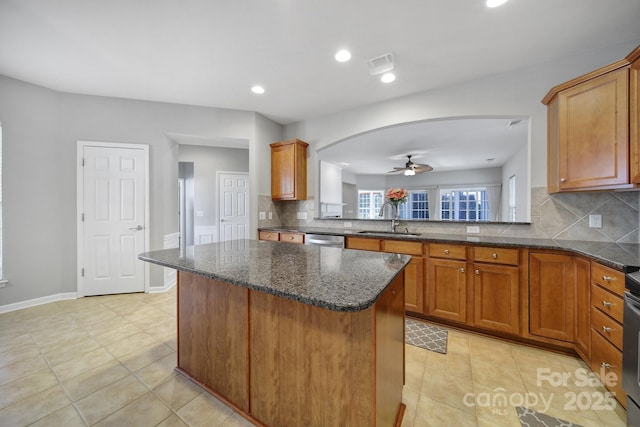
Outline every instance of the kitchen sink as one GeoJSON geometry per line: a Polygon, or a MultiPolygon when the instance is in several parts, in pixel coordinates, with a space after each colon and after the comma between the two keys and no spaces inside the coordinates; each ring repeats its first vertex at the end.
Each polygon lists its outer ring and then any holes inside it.
{"type": "Polygon", "coordinates": [[[364,230],[362,231],[358,231],[357,234],[373,234],[377,235],[381,234],[385,235],[410,236],[418,236],[422,234],[420,233],[402,232],[380,231],[368,230],[364,230]]]}

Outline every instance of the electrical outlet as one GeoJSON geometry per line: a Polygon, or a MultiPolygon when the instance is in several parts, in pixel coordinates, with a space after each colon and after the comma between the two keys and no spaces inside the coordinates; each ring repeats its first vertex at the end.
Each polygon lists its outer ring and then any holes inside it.
{"type": "Polygon", "coordinates": [[[351,228],[352,226],[352,222],[344,222],[344,227],[347,228],[351,228]]]}
{"type": "Polygon", "coordinates": [[[259,219],[261,220],[265,220],[266,218],[266,213],[264,212],[259,212],[259,219]]]}
{"type": "Polygon", "coordinates": [[[204,211],[200,210],[199,209],[196,213],[196,216],[199,217],[203,217],[205,216],[204,211]]]}
{"type": "Polygon", "coordinates": [[[480,233],[480,229],[479,226],[467,226],[466,229],[467,233],[472,234],[476,234],[480,233]]]}
{"type": "Polygon", "coordinates": [[[273,219],[273,213],[271,212],[268,213],[268,218],[269,220],[273,219]]]}
{"type": "Polygon", "coordinates": [[[306,220],[307,218],[307,213],[305,212],[298,212],[297,215],[297,219],[301,219],[306,220]]]}
{"type": "Polygon", "coordinates": [[[602,228],[602,215],[598,214],[593,214],[589,215],[589,228],[602,228]]]}

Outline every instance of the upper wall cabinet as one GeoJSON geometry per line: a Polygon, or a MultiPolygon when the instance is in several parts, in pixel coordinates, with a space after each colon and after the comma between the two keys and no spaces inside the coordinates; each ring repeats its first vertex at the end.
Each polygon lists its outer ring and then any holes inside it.
{"type": "Polygon", "coordinates": [[[293,139],[270,144],[271,148],[271,194],[273,200],[306,200],[307,194],[307,143],[297,139],[293,139]]]}
{"type": "Polygon", "coordinates": [[[571,191],[633,188],[640,184],[640,170],[638,126],[638,75],[640,67],[640,45],[624,59],[553,88],[542,101],[548,108],[548,193],[571,191]]]}

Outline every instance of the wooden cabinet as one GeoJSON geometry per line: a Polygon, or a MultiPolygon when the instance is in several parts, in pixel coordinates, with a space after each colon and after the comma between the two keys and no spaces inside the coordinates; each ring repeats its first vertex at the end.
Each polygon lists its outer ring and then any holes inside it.
{"type": "Polygon", "coordinates": [[[529,266],[529,334],[573,343],[575,331],[576,290],[574,256],[554,253],[543,253],[531,252],[529,266]]]}
{"type": "Polygon", "coordinates": [[[261,230],[259,233],[259,240],[279,241],[282,242],[300,244],[304,244],[305,235],[304,233],[284,232],[267,231],[261,230]]]}
{"type": "Polygon", "coordinates": [[[590,297],[591,293],[590,272],[590,261],[577,257],[575,259],[576,309],[574,343],[576,352],[588,363],[590,363],[591,357],[591,308],[590,297]]]}
{"type": "Polygon", "coordinates": [[[423,313],[424,309],[424,286],[425,281],[424,268],[424,244],[421,242],[398,240],[385,240],[370,238],[347,236],[345,246],[349,249],[354,249],[374,251],[380,251],[388,253],[395,253],[411,255],[412,259],[409,264],[405,267],[404,274],[404,282],[405,310],[416,313],[423,313]]]}
{"type": "Polygon", "coordinates": [[[520,334],[520,290],[520,270],[518,266],[509,264],[517,264],[518,258],[518,249],[474,247],[473,276],[473,325],[511,334],[520,334]],[[507,259],[508,264],[502,264],[501,258],[507,259]]]}
{"type": "Polygon", "coordinates": [[[548,192],[630,188],[640,181],[638,158],[638,95],[637,90],[640,46],[624,59],[555,87],[547,95],[542,102],[548,106],[548,192]]]}
{"type": "Polygon", "coordinates": [[[270,144],[271,148],[271,194],[273,200],[306,200],[307,194],[307,143],[297,139],[293,139],[270,144]]]}
{"type": "Polygon", "coordinates": [[[381,251],[389,253],[395,253],[411,255],[412,259],[409,264],[405,267],[404,273],[405,277],[404,282],[405,306],[405,310],[418,313],[423,313],[424,309],[424,285],[425,281],[424,274],[423,242],[419,242],[392,240],[381,240],[381,251]]]}
{"type": "Polygon", "coordinates": [[[379,239],[366,238],[360,237],[354,237],[350,236],[346,238],[345,247],[349,249],[353,249],[374,251],[379,252],[381,249],[381,244],[379,239]]]}
{"type": "Polygon", "coordinates": [[[592,369],[603,381],[608,389],[615,394],[616,399],[625,407],[626,401],[626,395],[621,385],[622,371],[622,346],[623,314],[624,274],[595,262],[591,262],[591,358],[590,365],[592,369]]]}
{"type": "Polygon", "coordinates": [[[630,91],[630,172],[631,182],[635,184],[640,184],[640,45],[627,58],[631,61],[630,72],[630,81],[629,85],[630,91]]]}
{"type": "Polygon", "coordinates": [[[426,290],[427,296],[426,301],[425,314],[438,318],[463,323],[468,322],[467,309],[468,277],[466,255],[466,249],[465,245],[443,244],[434,243],[429,245],[429,257],[427,263],[427,279],[426,290]]]}

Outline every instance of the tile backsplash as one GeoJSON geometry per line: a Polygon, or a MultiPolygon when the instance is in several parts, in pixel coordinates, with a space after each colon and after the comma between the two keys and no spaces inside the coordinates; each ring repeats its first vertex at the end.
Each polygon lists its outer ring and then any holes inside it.
{"type": "MultiPolygon", "coordinates": [[[[561,240],[579,240],[630,243],[640,243],[639,224],[640,195],[639,191],[617,192],[563,193],[549,195],[544,187],[531,188],[531,224],[479,224],[480,235],[529,238],[551,238],[561,240]],[[589,228],[589,215],[602,215],[602,228],[589,228]]],[[[385,221],[331,219],[315,219],[315,203],[313,199],[296,202],[273,202],[269,196],[259,196],[259,212],[265,212],[267,219],[258,221],[258,227],[287,226],[299,226],[323,228],[345,228],[345,222],[351,222],[353,230],[368,229],[385,230],[389,224],[385,221]],[[272,212],[272,220],[268,219],[268,212],[272,212]],[[305,212],[307,219],[299,219],[305,212]]],[[[407,227],[413,232],[457,234],[467,234],[466,223],[430,222],[401,222],[400,228],[407,227]]]]}

